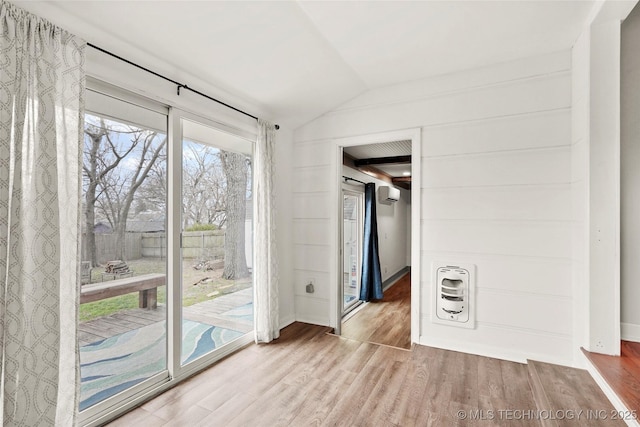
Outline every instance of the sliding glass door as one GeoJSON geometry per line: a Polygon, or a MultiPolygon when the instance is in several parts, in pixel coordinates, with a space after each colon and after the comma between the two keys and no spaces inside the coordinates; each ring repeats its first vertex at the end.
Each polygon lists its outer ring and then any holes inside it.
{"type": "Polygon", "coordinates": [[[96,89],[88,91],[84,130],[82,207],[83,211],[80,266],[81,274],[78,334],[80,357],[80,411],[91,413],[111,404],[133,390],[167,378],[166,287],[167,260],[166,253],[166,211],[167,129],[168,109],[140,101],[114,89],[98,84],[96,89]]]}
{"type": "Polygon", "coordinates": [[[349,190],[342,189],[342,237],[343,243],[342,282],[342,314],[345,315],[353,309],[360,303],[359,299],[360,289],[360,280],[362,265],[363,206],[363,193],[349,190]]]}
{"type": "Polygon", "coordinates": [[[181,299],[182,303],[180,364],[185,365],[229,344],[253,330],[252,241],[252,179],[251,144],[247,141],[196,121],[182,119],[182,159],[181,258],[181,299]]]}
{"type": "Polygon", "coordinates": [[[255,136],[151,101],[104,83],[91,80],[88,85],[84,135],[82,252],[78,261],[81,274],[80,293],[79,340],[81,369],[80,398],[81,423],[94,422],[160,387],[183,379],[251,341],[253,328],[253,250],[252,155],[255,136]]]}

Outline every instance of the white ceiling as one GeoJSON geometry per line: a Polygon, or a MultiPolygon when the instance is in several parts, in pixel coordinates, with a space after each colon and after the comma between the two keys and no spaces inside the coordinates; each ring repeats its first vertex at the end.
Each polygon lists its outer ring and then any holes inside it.
{"type": "Polygon", "coordinates": [[[14,1],[17,5],[46,18],[97,45],[195,87],[193,81],[206,83],[195,88],[205,92],[231,94],[243,105],[255,106],[254,112],[295,128],[369,89],[543,53],[570,48],[583,27],[595,1],[419,1],[415,2],[341,1],[308,2],[170,1],[14,1]]]}
{"type": "MultiPolygon", "coordinates": [[[[362,159],[412,155],[412,144],[411,140],[402,140],[400,141],[392,141],[384,143],[369,144],[363,145],[344,147],[342,151],[355,159],[362,159]]],[[[379,170],[392,177],[398,177],[407,176],[406,172],[411,172],[411,163],[403,164],[381,164],[373,165],[374,168],[379,170]]]]}

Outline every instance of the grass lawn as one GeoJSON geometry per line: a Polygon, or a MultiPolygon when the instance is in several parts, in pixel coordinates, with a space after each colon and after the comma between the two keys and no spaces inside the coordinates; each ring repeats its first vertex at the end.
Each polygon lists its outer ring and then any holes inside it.
{"type": "MultiPolygon", "coordinates": [[[[221,270],[207,271],[196,270],[192,268],[193,260],[184,260],[183,265],[183,306],[188,306],[251,287],[251,277],[236,281],[221,279],[221,270]]],[[[90,320],[109,315],[125,309],[138,308],[138,291],[129,294],[80,305],[79,316],[81,322],[90,320]]],[[[151,273],[166,273],[165,260],[150,258],[128,261],[129,268],[134,271],[134,276],[151,273]]],[[[92,283],[101,282],[103,268],[97,267],[92,270],[92,283]]],[[[166,303],[166,286],[158,287],[158,303],[166,303]]]]}

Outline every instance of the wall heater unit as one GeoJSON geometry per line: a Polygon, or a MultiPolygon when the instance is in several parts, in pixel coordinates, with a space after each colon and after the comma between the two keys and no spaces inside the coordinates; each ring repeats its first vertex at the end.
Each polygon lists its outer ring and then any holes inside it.
{"type": "Polygon", "coordinates": [[[435,294],[432,321],[438,323],[467,328],[475,328],[475,304],[474,300],[475,276],[475,265],[467,265],[444,263],[436,263],[432,266],[435,282],[435,294]]]}

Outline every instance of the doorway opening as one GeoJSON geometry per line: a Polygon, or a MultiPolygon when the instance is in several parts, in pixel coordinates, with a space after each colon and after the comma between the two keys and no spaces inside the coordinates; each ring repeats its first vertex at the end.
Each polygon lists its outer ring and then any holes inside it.
{"type": "Polygon", "coordinates": [[[414,133],[405,139],[372,142],[360,137],[357,141],[347,141],[339,148],[341,164],[339,168],[341,187],[340,196],[340,260],[339,264],[340,284],[338,292],[339,310],[335,333],[348,338],[409,349],[412,341],[417,341],[417,326],[412,332],[414,320],[417,324],[417,316],[412,315],[412,300],[417,310],[417,295],[411,295],[415,284],[411,274],[411,266],[419,254],[412,229],[418,231],[419,222],[414,221],[416,199],[412,188],[415,166],[412,161],[414,145],[420,144],[414,133]],[[378,300],[364,301],[364,291],[361,299],[363,264],[368,265],[363,260],[365,208],[369,202],[369,214],[374,211],[377,224],[377,256],[379,260],[379,280],[382,284],[384,297],[378,300]],[[364,190],[367,183],[375,183],[375,203],[370,199],[365,201],[364,190]]]}

